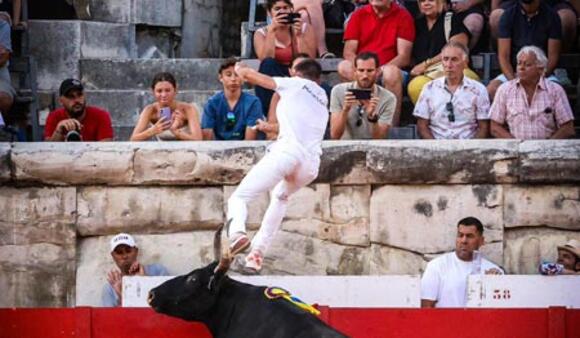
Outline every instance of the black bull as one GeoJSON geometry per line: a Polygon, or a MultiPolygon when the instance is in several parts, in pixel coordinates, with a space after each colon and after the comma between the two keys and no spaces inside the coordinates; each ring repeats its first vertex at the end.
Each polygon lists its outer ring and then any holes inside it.
{"type": "Polygon", "coordinates": [[[347,337],[330,327],[315,316],[281,298],[271,300],[265,297],[264,293],[265,287],[246,284],[230,279],[226,274],[231,261],[231,256],[228,251],[222,255],[221,237],[222,227],[215,233],[214,246],[215,262],[184,275],[176,277],[151,290],[149,296],[149,304],[155,311],[189,321],[199,321],[204,323],[210,330],[214,338],[316,338],[347,337]]]}

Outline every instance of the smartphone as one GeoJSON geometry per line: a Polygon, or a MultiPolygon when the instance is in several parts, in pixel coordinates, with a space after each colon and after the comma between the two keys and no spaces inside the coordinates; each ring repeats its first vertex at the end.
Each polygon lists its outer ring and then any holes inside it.
{"type": "Polygon", "coordinates": [[[355,97],[358,100],[369,100],[371,97],[371,90],[369,89],[348,89],[355,97]]]}
{"type": "Polygon", "coordinates": [[[287,23],[285,24],[292,24],[296,22],[297,20],[297,19],[301,17],[300,13],[296,13],[292,12],[293,13],[288,13],[285,17],[281,18],[287,23]]]}
{"type": "Polygon", "coordinates": [[[160,117],[166,118],[165,119],[165,121],[170,121],[171,119],[171,108],[169,107],[162,107],[160,111],[160,117]]]}

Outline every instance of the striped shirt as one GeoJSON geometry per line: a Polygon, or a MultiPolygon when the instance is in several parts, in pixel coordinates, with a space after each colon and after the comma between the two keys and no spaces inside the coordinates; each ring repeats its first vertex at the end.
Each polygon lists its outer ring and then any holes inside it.
{"type": "Polygon", "coordinates": [[[564,124],[574,119],[570,104],[562,87],[558,84],[541,77],[539,81],[530,103],[528,103],[527,97],[524,87],[519,83],[519,79],[514,79],[505,83],[499,87],[495,96],[491,109],[491,119],[496,122],[502,125],[507,124],[510,132],[516,139],[548,139],[564,124]]]}

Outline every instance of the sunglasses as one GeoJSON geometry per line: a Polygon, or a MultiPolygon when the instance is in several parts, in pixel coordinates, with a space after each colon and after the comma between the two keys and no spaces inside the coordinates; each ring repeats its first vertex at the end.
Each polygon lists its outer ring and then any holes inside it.
{"type": "Polygon", "coordinates": [[[359,127],[362,125],[362,119],[364,112],[364,107],[361,105],[359,105],[357,113],[357,117],[356,126],[359,127]]]}
{"type": "Polygon", "coordinates": [[[231,131],[235,126],[237,121],[236,120],[236,116],[234,113],[234,112],[229,111],[226,115],[226,122],[225,120],[226,131],[231,131]]]}
{"type": "Polygon", "coordinates": [[[455,122],[455,118],[453,105],[451,101],[450,101],[446,103],[446,109],[448,113],[448,118],[449,122],[455,122]]]}

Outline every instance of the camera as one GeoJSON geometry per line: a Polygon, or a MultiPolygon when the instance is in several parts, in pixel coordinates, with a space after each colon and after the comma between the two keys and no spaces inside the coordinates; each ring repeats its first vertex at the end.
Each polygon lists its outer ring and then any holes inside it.
{"type": "Polygon", "coordinates": [[[298,18],[300,18],[301,15],[298,13],[293,13],[293,12],[287,14],[281,18],[287,24],[292,24],[296,22],[298,18]]]}
{"type": "Polygon", "coordinates": [[[82,137],[80,133],[76,130],[71,130],[66,134],[65,139],[66,142],[77,142],[82,141],[82,137]]]}
{"type": "Polygon", "coordinates": [[[359,100],[369,100],[371,97],[371,90],[367,89],[348,89],[348,91],[352,93],[358,101],[359,100]]]}

